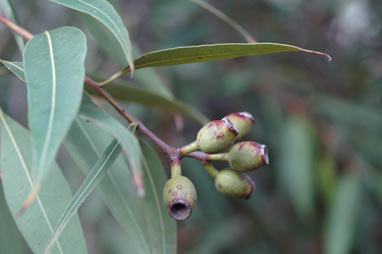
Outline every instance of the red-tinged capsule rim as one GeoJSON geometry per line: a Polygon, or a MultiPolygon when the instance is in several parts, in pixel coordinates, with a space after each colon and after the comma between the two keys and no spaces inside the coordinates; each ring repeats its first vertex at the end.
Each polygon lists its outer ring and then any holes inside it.
{"type": "Polygon", "coordinates": [[[248,182],[251,186],[251,191],[245,198],[245,199],[249,199],[251,197],[253,193],[256,188],[256,186],[254,180],[252,178],[245,174],[241,175],[244,176],[248,182]]]}
{"type": "Polygon", "coordinates": [[[261,157],[264,164],[264,165],[268,165],[269,163],[268,150],[266,145],[260,145],[261,153],[261,157]]]}
{"type": "Polygon", "coordinates": [[[237,114],[245,117],[251,120],[252,123],[256,122],[255,121],[254,117],[248,112],[241,112],[237,113],[237,114]]]}
{"type": "Polygon", "coordinates": [[[230,131],[236,136],[240,133],[239,132],[235,125],[227,118],[225,117],[221,120],[223,121],[227,124],[230,131]]]}

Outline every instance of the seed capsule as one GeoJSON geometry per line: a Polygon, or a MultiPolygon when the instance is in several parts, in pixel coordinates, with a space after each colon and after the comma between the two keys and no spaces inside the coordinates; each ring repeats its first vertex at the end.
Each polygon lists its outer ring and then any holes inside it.
{"type": "Polygon", "coordinates": [[[231,167],[237,171],[241,172],[245,172],[253,170],[269,163],[267,148],[265,145],[262,145],[255,142],[249,141],[244,141],[246,142],[241,142],[234,145],[230,150],[228,154],[228,160],[231,167]]]}
{"type": "Polygon", "coordinates": [[[237,137],[236,136],[236,140],[238,140],[245,136],[248,133],[252,126],[255,122],[254,118],[250,113],[246,112],[235,112],[237,113],[232,113],[224,117],[231,121],[234,126],[236,127],[239,133],[237,137]]]}
{"type": "Polygon", "coordinates": [[[208,153],[216,153],[222,151],[230,145],[232,144],[238,134],[238,132],[234,125],[227,119],[217,120],[208,123],[201,128],[198,133],[196,141],[198,146],[201,151],[208,153]]]}
{"type": "Polygon", "coordinates": [[[187,177],[181,176],[175,176],[167,181],[164,187],[163,192],[163,198],[164,202],[168,209],[168,212],[171,217],[176,220],[185,220],[189,218],[192,213],[192,209],[196,206],[197,197],[196,190],[193,184],[187,177]]]}
{"type": "Polygon", "coordinates": [[[224,195],[236,198],[243,198],[248,199],[252,194],[255,188],[255,185],[253,181],[249,176],[245,175],[240,175],[236,172],[230,169],[222,169],[217,175],[215,179],[215,186],[218,191],[219,192],[224,195]]]}

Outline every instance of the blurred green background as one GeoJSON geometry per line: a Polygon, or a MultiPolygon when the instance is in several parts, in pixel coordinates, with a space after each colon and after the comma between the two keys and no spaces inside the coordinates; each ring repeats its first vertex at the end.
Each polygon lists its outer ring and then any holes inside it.
{"type": "MultiPolygon", "coordinates": [[[[123,77],[127,82],[155,92],[167,94],[165,86],[180,100],[194,107],[211,119],[219,119],[232,112],[247,111],[255,115],[256,123],[247,139],[268,145],[270,164],[250,173],[256,184],[255,193],[249,201],[235,200],[221,196],[215,191],[212,179],[205,173],[199,161],[184,159],[184,174],[192,179],[198,191],[198,205],[189,221],[178,223],[178,249],[180,253],[382,253],[382,2],[375,0],[303,1],[299,0],[237,1],[208,1],[240,24],[259,42],[274,42],[290,44],[331,54],[333,60],[328,63],[324,57],[302,53],[288,53],[240,58],[226,61],[157,68],[155,72],[137,71],[135,81],[128,80],[128,75],[123,77]]],[[[127,1],[111,1],[122,15],[137,53],[179,46],[245,41],[238,32],[215,16],[191,2],[178,0],[164,1],[131,0],[127,1]]],[[[87,73],[107,77],[118,70],[124,63],[117,54],[113,60],[109,54],[114,44],[102,48],[98,40],[90,34],[91,23],[78,13],[47,1],[31,1],[13,0],[13,5],[17,10],[23,27],[35,34],[64,25],[72,25],[81,28],[88,36],[87,73]]],[[[124,234],[96,193],[81,207],[80,214],[90,253],[123,253],[129,247],[124,245],[124,234]]],[[[201,124],[183,117],[183,128],[177,128],[175,122],[178,117],[162,111],[124,101],[126,107],[169,144],[180,146],[193,141],[201,124]]],[[[26,125],[26,97],[24,85],[2,68],[0,78],[0,106],[19,121],[26,125]]],[[[2,59],[22,61],[21,55],[9,31],[0,24],[0,50],[2,59]]],[[[58,159],[75,191],[84,177],[63,150],[58,159]]],[[[168,160],[163,158],[164,166],[169,169],[168,160]]],[[[226,165],[216,164],[220,169],[226,165]]]]}

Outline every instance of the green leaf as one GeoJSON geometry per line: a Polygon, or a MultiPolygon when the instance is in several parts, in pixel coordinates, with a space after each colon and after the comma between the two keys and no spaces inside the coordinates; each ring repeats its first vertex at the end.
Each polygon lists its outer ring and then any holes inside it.
{"type": "Polygon", "coordinates": [[[302,117],[294,116],[287,121],[283,127],[281,137],[279,174],[281,178],[280,183],[285,186],[295,208],[298,213],[301,217],[306,219],[313,211],[314,199],[314,180],[313,176],[314,168],[314,134],[311,127],[306,119],[302,117]]]}
{"type": "MultiPolygon", "coordinates": [[[[120,156],[110,168],[106,176],[100,184],[98,188],[103,199],[116,220],[127,233],[126,243],[132,249],[136,250],[136,254],[142,254],[150,252],[145,225],[144,215],[141,211],[140,206],[140,201],[137,196],[130,172],[123,158],[120,156]]],[[[80,118],[77,117],[64,143],[70,156],[77,165],[82,170],[87,174],[90,169],[100,157],[102,153],[101,148],[107,146],[113,139],[110,134],[80,118]]]]}
{"type": "Polygon", "coordinates": [[[338,184],[336,193],[329,210],[329,213],[326,219],[325,242],[325,253],[330,254],[344,254],[349,253],[353,244],[353,238],[355,234],[356,227],[359,210],[362,205],[361,201],[362,191],[359,175],[350,175],[350,174],[343,177],[338,184]]]}
{"type": "MultiPolygon", "coordinates": [[[[150,52],[134,60],[135,70],[147,67],[179,65],[202,62],[230,59],[245,56],[249,56],[269,54],[275,53],[299,51],[321,55],[325,55],[330,61],[331,59],[329,55],[319,52],[305,49],[290,45],[274,43],[229,43],[225,44],[217,44],[193,46],[179,47],[156,51],[150,52]]],[[[127,67],[119,73],[117,73],[107,80],[101,83],[101,85],[105,85],[125,73],[130,71],[130,67],[127,67]]]]}
{"type": "MultiPolygon", "coordinates": [[[[117,221],[127,233],[126,244],[137,253],[155,253],[162,253],[163,245],[156,246],[160,250],[156,252],[153,249],[153,243],[165,239],[167,253],[175,253],[174,248],[176,243],[171,240],[176,238],[176,224],[167,216],[167,212],[161,211],[164,230],[160,229],[159,213],[157,208],[159,201],[161,206],[160,192],[158,197],[158,190],[162,188],[166,177],[163,171],[160,160],[155,156],[151,159],[146,157],[147,154],[144,151],[144,181],[146,190],[146,194],[143,200],[137,197],[131,174],[124,161],[120,156],[112,166],[104,179],[100,184],[98,188],[104,201],[117,221]],[[157,221],[152,225],[147,222],[155,218],[157,221]],[[151,174],[151,182],[147,172],[148,169],[151,174]],[[148,207],[155,207],[152,209],[144,208],[144,204],[148,207]],[[163,236],[162,231],[168,234],[163,236]],[[155,226],[155,230],[150,227],[155,226]],[[156,185],[153,189],[152,184],[156,185]],[[156,193],[152,193],[154,189],[156,193]]],[[[82,170],[86,171],[100,156],[100,147],[104,147],[112,139],[110,135],[97,127],[81,119],[77,119],[73,125],[65,142],[65,145],[70,155],[82,170]]]]}
{"type": "MultiPolygon", "coordinates": [[[[11,1],[12,0],[0,0],[0,8],[1,8],[3,12],[5,17],[10,20],[19,25],[20,25],[20,22],[16,11],[11,1]]],[[[23,52],[24,48],[24,42],[22,37],[13,31],[12,30],[12,35],[13,35],[19,49],[21,53],[23,52]]]]}
{"type": "Polygon", "coordinates": [[[21,62],[13,62],[0,59],[0,63],[1,63],[11,72],[18,78],[23,82],[27,82],[25,80],[24,70],[23,67],[23,63],[21,62]]]}
{"type": "Polygon", "coordinates": [[[73,120],[78,111],[81,102],[85,73],[84,64],[86,49],[86,40],[84,35],[79,29],[71,27],[62,27],[33,37],[26,45],[24,56],[24,67],[27,84],[28,98],[28,121],[33,141],[34,148],[33,171],[36,176],[36,187],[38,188],[42,180],[47,175],[47,170],[54,160],[55,155],[73,120]]]}
{"type": "Polygon", "coordinates": [[[131,45],[128,32],[121,18],[111,4],[104,0],[51,0],[51,1],[73,9],[87,14],[91,16],[100,22],[104,25],[110,30],[118,41],[122,49],[128,63],[131,69],[134,70],[134,65],[133,61],[131,45]]]}
{"type": "Polygon", "coordinates": [[[128,63],[125,55],[121,53],[121,48],[119,43],[117,39],[109,29],[99,22],[94,22],[93,17],[85,14],[80,14],[80,17],[83,23],[91,34],[99,46],[100,50],[102,51],[121,67],[125,67],[128,63]]]}
{"type": "Polygon", "coordinates": [[[142,156],[145,173],[144,178],[147,193],[143,199],[144,212],[146,215],[146,221],[149,228],[148,229],[151,239],[150,241],[152,253],[176,253],[176,222],[169,217],[167,209],[162,200],[162,190],[167,180],[161,161],[157,154],[150,146],[143,142],[141,142],[142,156]]]}
{"type": "MultiPolygon", "coordinates": [[[[44,182],[44,188],[37,195],[36,200],[22,216],[16,216],[16,211],[19,209],[29,192],[34,188],[30,171],[32,163],[32,150],[29,132],[8,117],[0,110],[1,142],[1,158],[0,160],[3,177],[2,182],[7,203],[14,219],[28,244],[34,253],[43,253],[44,248],[52,233],[53,229],[65,207],[65,204],[70,201],[72,197],[69,186],[56,163],[53,163],[47,177],[50,180],[44,182]]],[[[84,238],[77,215],[68,225],[58,242],[53,249],[53,253],[83,253],[87,252],[84,238]]]]}
{"type": "Polygon", "coordinates": [[[317,178],[319,190],[321,194],[323,201],[326,205],[331,201],[333,197],[335,192],[336,182],[336,174],[337,170],[336,166],[336,162],[332,155],[327,154],[325,155],[320,157],[317,169],[317,178]]]}
{"type": "Polygon", "coordinates": [[[91,98],[85,93],[84,94],[83,99],[80,110],[80,117],[84,118],[87,121],[91,122],[110,133],[114,138],[120,141],[124,154],[127,159],[129,163],[129,167],[132,171],[133,175],[137,185],[138,190],[142,195],[144,190],[141,184],[142,174],[142,169],[140,157],[140,149],[138,141],[131,131],[127,130],[122,124],[111,116],[105,111],[92,102],[91,98]]]}
{"type": "Polygon", "coordinates": [[[103,178],[107,172],[109,168],[113,163],[119,154],[121,150],[118,140],[114,140],[106,149],[85,179],[62,214],[58,222],[47,246],[44,253],[50,253],[52,248],[59,238],[63,231],[76,213],[82,204],[98,185],[103,178]]]}
{"type": "MultiPolygon", "coordinates": [[[[173,113],[178,113],[182,114],[203,124],[209,121],[207,117],[200,112],[188,105],[179,100],[175,99],[171,99],[153,92],[147,91],[143,89],[135,87],[125,84],[114,84],[109,86],[104,87],[113,97],[119,100],[126,101],[131,101],[139,104],[173,113]]],[[[98,95],[93,89],[85,87],[87,91],[95,95],[98,95]]]]}
{"type": "MultiPolygon", "coordinates": [[[[0,224],[0,253],[4,253],[21,254],[25,253],[24,241],[11,214],[8,208],[5,198],[2,185],[0,180],[0,219],[1,217],[0,224]]],[[[1,170],[0,174],[1,175],[1,170]]],[[[0,178],[1,181],[1,176],[0,178]]]]}

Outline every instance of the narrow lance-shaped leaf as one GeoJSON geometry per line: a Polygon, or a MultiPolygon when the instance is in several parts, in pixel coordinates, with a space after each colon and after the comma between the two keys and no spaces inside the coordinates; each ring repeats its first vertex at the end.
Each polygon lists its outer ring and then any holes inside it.
{"type": "Polygon", "coordinates": [[[356,232],[357,217],[361,206],[362,194],[362,189],[360,180],[358,174],[350,174],[344,176],[338,183],[337,190],[334,198],[332,201],[326,220],[326,226],[324,242],[325,244],[325,253],[332,254],[341,254],[350,253],[353,242],[352,240],[356,232]]]}
{"type": "Polygon", "coordinates": [[[313,186],[314,180],[313,174],[314,170],[314,133],[311,128],[307,119],[300,117],[291,117],[283,127],[280,149],[280,181],[285,187],[299,216],[305,219],[311,215],[314,211],[313,207],[314,201],[314,190],[313,186]]]}
{"type": "Polygon", "coordinates": [[[66,207],[60,218],[50,239],[44,252],[49,254],[52,248],[59,238],[63,231],[76,213],[81,205],[97,186],[106,174],[111,165],[112,165],[119,154],[121,150],[118,140],[114,140],[106,149],[85,179],[75,194],[72,199],[66,207]]]}
{"type": "MultiPolygon", "coordinates": [[[[217,44],[193,46],[179,47],[173,48],[150,52],[134,60],[135,69],[138,69],[146,67],[179,65],[202,62],[230,59],[245,56],[250,56],[285,52],[290,52],[297,51],[327,56],[330,62],[331,57],[324,53],[305,49],[291,45],[274,43],[228,43],[226,44],[217,44]]],[[[107,80],[101,83],[101,85],[105,85],[125,73],[130,72],[130,67],[127,67],[119,73],[117,73],[107,80]]]]}
{"type": "MultiPolygon", "coordinates": [[[[99,186],[100,194],[116,220],[126,232],[126,246],[134,250],[134,253],[140,254],[153,253],[161,253],[153,250],[157,242],[151,239],[157,239],[162,241],[163,237],[160,230],[153,230],[152,225],[157,229],[158,221],[154,224],[148,224],[152,217],[154,220],[159,214],[156,209],[143,209],[142,205],[146,204],[149,207],[155,206],[152,192],[151,183],[146,180],[146,167],[144,167],[144,172],[146,192],[144,199],[139,198],[136,193],[131,174],[127,167],[123,158],[118,157],[116,161],[111,168],[99,186]]],[[[99,147],[105,147],[112,139],[108,133],[80,118],[74,122],[66,140],[65,144],[70,155],[80,168],[86,172],[94,163],[102,153],[99,147]]],[[[152,178],[156,184],[156,188],[162,188],[165,181],[165,177],[160,160],[154,160],[154,167],[150,168],[153,173],[152,178]]],[[[176,239],[176,225],[174,221],[164,218],[164,225],[166,234],[165,239],[176,239]]],[[[176,248],[176,241],[168,241],[166,249],[170,253],[174,253],[176,248]]],[[[155,249],[162,250],[162,245],[158,245],[155,249]]]]}
{"type": "Polygon", "coordinates": [[[141,143],[143,166],[144,164],[144,178],[147,194],[142,201],[144,210],[143,212],[147,214],[146,219],[149,229],[148,229],[151,239],[150,243],[151,243],[152,252],[165,254],[170,253],[176,253],[176,223],[168,214],[167,207],[164,205],[162,197],[162,191],[167,179],[165,172],[159,157],[153,149],[149,145],[142,141],[141,143]]]}
{"type": "MultiPolygon", "coordinates": [[[[16,11],[13,5],[12,4],[11,0],[0,0],[0,6],[5,16],[6,17],[10,20],[16,23],[16,24],[20,25],[20,22],[16,11]]],[[[12,31],[12,33],[19,49],[21,53],[24,49],[24,42],[22,37],[16,33],[12,31]]]]}
{"type": "Polygon", "coordinates": [[[1,63],[11,72],[18,78],[23,82],[26,82],[25,79],[24,71],[23,67],[23,63],[21,62],[16,62],[8,61],[0,59],[0,63],[1,63]]]}
{"type": "Polygon", "coordinates": [[[142,176],[141,162],[139,150],[139,144],[135,136],[119,122],[111,116],[101,108],[94,104],[89,96],[85,92],[84,95],[80,111],[80,117],[84,118],[84,119],[93,123],[99,127],[109,132],[114,138],[119,140],[121,144],[124,154],[127,159],[129,163],[137,190],[140,195],[144,195],[144,189],[143,185],[142,176]]]}
{"type": "Polygon", "coordinates": [[[27,44],[24,53],[24,70],[27,83],[28,99],[28,121],[33,143],[34,152],[33,163],[33,170],[36,181],[35,189],[30,194],[21,212],[33,202],[35,194],[38,193],[41,183],[52,163],[59,147],[63,139],[68,131],[73,120],[78,111],[82,96],[83,85],[85,73],[84,64],[86,48],[86,40],[84,35],[79,29],[71,27],[63,27],[34,36],[27,44]]]}
{"type": "Polygon", "coordinates": [[[124,25],[122,20],[112,5],[105,0],[51,0],[51,1],[73,9],[87,14],[91,16],[100,22],[108,28],[113,34],[118,41],[129,64],[131,70],[134,71],[134,66],[132,54],[131,43],[129,37],[128,31],[124,25]]]}
{"type": "MultiPolygon", "coordinates": [[[[2,181],[4,192],[8,206],[23,236],[31,249],[33,253],[43,253],[46,243],[53,232],[54,226],[57,222],[64,208],[66,203],[70,201],[72,197],[70,188],[56,163],[52,164],[51,169],[48,173],[49,181],[44,181],[44,188],[37,194],[35,203],[21,216],[17,216],[16,213],[24,201],[29,192],[34,188],[31,174],[32,156],[32,148],[29,132],[13,120],[5,115],[0,109],[0,146],[1,151],[0,166],[2,174],[2,181]]],[[[86,253],[86,246],[78,216],[75,216],[63,232],[59,240],[53,249],[53,253],[86,253]]]]}

